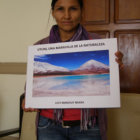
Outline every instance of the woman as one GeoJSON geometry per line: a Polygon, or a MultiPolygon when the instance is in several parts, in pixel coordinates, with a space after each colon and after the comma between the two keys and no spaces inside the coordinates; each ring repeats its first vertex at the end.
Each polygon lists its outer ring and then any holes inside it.
{"type": "MultiPolygon", "coordinates": [[[[59,109],[44,109],[40,110],[40,115],[37,128],[38,140],[105,140],[107,139],[106,134],[106,129],[107,125],[105,109],[63,109],[65,110],[59,109]]],[[[36,43],[37,44],[55,43],[60,42],[76,41],[80,40],[99,39],[98,35],[90,33],[87,32],[80,24],[80,22],[82,18],[82,12],[83,4],[82,0],[52,0],[52,5],[51,3],[52,10],[52,14],[54,18],[56,21],[57,25],[53,26],[50,32],[50,33],[49,37],[43,39],[36,43]]],[[[116,61],[120,64],[121,68],[123,66],[122,61],[122,55],[120,52],[116,52],[116,57],[117,55],[116,61]]],[[[27,110],[24,106],[24,101],[23,104],[23,109],[26,111],[37,111],[39,110],[28,108],[27,110]]]]}

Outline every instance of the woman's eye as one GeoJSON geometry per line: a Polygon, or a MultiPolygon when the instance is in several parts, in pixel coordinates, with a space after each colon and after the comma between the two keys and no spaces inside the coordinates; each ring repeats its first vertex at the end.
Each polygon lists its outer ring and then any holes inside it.
{"type": "Polygon", "coordinates": [[[78,9],[75,7],[71,7],[71,10],[75,10],[74,11],[78,9]]]}
{"type": "Polygon", "coordinates": [[[56,9],[59,11],[62,11],[63,9],[64,8],[60,7],[56,9]]]}
{"type": "MultiPolygon", "coordinates": [[[[55,9],[58,11],[62,11],[66,9],[63,7],[59,7],[55,9]]],[[[70,7],[69,10],[75,11],[79,8],[76,7],[70,7]]]]}

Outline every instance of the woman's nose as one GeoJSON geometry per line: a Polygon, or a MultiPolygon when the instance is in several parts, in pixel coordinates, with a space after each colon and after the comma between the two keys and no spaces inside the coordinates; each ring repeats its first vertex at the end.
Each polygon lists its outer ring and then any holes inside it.
{"type": "Polygon", "coordinates": [[[69,10],[65,10],[65,11],[64,15],[65,19],[69,19],[71,17],[70,12],[69,10]]]}

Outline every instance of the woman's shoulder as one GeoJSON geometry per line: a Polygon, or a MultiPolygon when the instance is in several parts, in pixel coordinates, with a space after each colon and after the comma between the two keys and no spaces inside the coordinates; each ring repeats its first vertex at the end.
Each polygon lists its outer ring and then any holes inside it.
{"type": "Polygon", "coordinates": [[[88,31],[88,35],[90,39],[101,39],[100,35],[95,33],[89,32],[88,31]]]}
{"type": "Polygon", "coordinates": [[[34,45],[47,44],[49,43],[49,37],[46,37],[40,40],[35,43],[34,44],[34,45]]]}

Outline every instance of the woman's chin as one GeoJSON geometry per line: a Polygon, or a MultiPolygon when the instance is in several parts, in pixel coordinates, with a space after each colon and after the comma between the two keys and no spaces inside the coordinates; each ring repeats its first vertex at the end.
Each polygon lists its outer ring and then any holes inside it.
{"type": "Polygon", "coordinates": [[[76,27],[67,26],[63,26],[63,28],[61,28],[61,31],[66,32],[70,32],[68,33],[75,32],[76,31],[76,27]]]}

